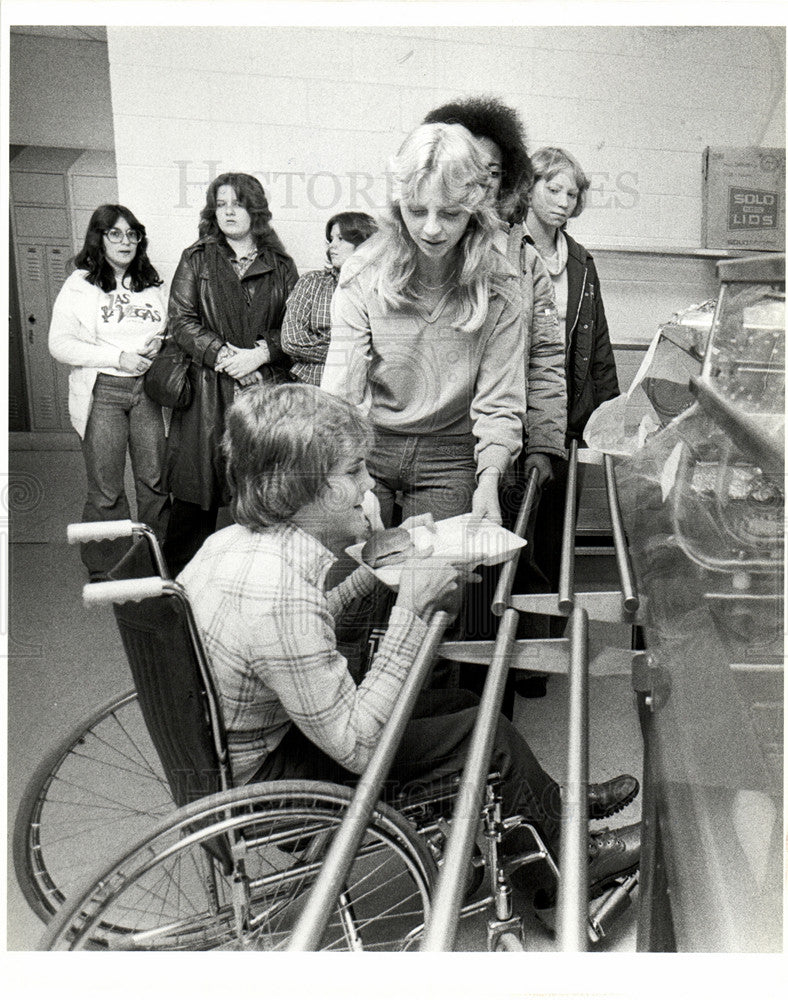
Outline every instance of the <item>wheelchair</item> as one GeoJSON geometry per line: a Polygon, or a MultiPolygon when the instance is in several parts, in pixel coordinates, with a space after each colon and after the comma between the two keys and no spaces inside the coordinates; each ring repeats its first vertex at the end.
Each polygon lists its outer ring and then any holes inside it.
{"type": "MultiPolygon", "coordinates": [[[[284,950],[333,838],[351,805],[353,789],[323,782],[286,780],[234,787],[217,690],[184,589],[170,577],[154,534],[146,525],[127,522],[69,526],[69,541],[129,536],[134,542],[107,582],[86,584],[83,595],[87,606],[111,602],[136,688],[100,709],[51,751],[32,777],[18,813],[14,834],[14,859],[19,881],[30,906],[48,925],[41,947],[45,950],[284,950]]],[[[320,942],[320,950],[405,950],[415,948],[423,933],[448,831],[456,782],[442,783],[376,806],[320,942]]],[[[542,861],[557,879],[558,867],[538,828],[521,817],[502,818],[496,776],[489,777],[476,847],[465,882],[463,916],[502,906],[511,870],[542,861]],[[524,826],[533,836],[534,850],[507,860],[500,855],[501,841],[512,826],[524,826]],[[491,894],[473,901],[487,870],[491,894]]]]}

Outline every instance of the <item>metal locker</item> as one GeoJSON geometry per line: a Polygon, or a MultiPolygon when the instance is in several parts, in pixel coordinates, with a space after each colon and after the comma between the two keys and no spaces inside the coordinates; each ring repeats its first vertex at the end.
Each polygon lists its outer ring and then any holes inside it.
{"type": "MultiPolygon", "coordinates": [[[[50,246],[46,246],[47,276],[51,308],[66,278],[70,272],[71,249],[64,246],[50,246]]],[[[65,429],[71,426],[68,413],[68,385],[69,367],[55,362],[55,366],[57,386],[57,401],[61,425],[65,429]]]]}
{"type": "Polygon", "coordinates": [[[48,335],[52,305],[65,275],[63,268],[71,253],[69,245],[52,246],[19,238],[16,243],[20,305],[24,332],[25,354],[32,426],[33,430],[67,430],[70,426],[67,415],[67,370],[51,357],[48,347],[48,335]]]}

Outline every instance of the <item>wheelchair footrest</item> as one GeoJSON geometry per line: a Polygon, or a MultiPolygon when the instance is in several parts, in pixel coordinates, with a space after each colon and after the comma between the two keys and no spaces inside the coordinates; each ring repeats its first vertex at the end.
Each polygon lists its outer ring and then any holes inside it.
{"type": "MultiPolygon", "coordinates": [[[[596,943],[606,936],[617,919],[628,909],[632,902],[631,896],[638,883],[638,871],[630,875],[622,877],[612,885],[601,895],[590,901],[588,915],[588,935],[591,943],[596,943]]],[[[538,893],[534,903],[534,912],[540,923],[552,933],[556,932],[557,918],[557,911],[554,897],[551,903],[546,901],[538,902],[538,893]]]]}
{"type": "Polygon", "coordinates": [[[592,942],[596,942],[605,937],[609,928],[632,903],[631,896],[638,883],[638,874],[637,872],[624,879],[601,896],[592,901],[589,911],[589,935],[592,942]]]}

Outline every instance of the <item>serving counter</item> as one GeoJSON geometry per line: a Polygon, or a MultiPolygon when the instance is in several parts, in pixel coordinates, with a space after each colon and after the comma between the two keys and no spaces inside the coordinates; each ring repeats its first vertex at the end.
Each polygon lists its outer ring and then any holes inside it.
{"type": "Polygon", "coordinates": [[[785,263],[782,254],[719,263],[720,293],[700,375],[690,382],[697,401],[615,469],[633,562],[644,601],[646,650],[635,659],[633,678],[645,745],[639,951],[765,952],[782,950],[783,866],[783,640],[785,263]]]}

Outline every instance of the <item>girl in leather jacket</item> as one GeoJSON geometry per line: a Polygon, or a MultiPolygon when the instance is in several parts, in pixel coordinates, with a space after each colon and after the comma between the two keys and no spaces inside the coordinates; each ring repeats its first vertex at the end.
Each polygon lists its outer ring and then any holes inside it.
{"type": "Polygon", "coordinates": [[[188,409],[174,411],[166,462],[167,483],[174,498],[164,551],[171,571],[175,576],[215,529],[219,507],[230,502],[221,448],[225,411],[239,392],[259,382],[278,383],[290,380],[290,360],[281,348],[280,333],[286,300],[298,277],[295,266],[270,224],[271,215],[262,185],[250,174],[224,173],[209,185],[199,227],[199,239],[184,251],[172,282],[169,304],[169,332],[191,361],[189,372],[194,397],[188,409]]]}

